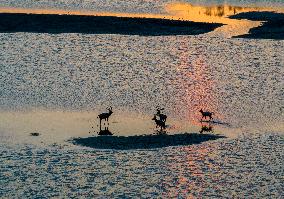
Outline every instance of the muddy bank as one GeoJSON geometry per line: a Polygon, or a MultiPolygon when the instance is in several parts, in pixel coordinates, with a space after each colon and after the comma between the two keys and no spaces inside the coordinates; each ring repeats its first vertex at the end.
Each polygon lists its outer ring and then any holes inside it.
{"type": "Polygon", "coordinates": [[[68,15],[38,14],[14,14],[2,13],[0,16],[0,32],[6,32],[10,33],[15,32],[48,33],[52,34],[67,33],[101,34],[112,34],[135,35],[149,36],[172,35],[195,35],[207,33],[223,25],[222,24],[214,23],[204,23],[185,21],[171,20],[165,19],[143,18],[114,17],[106,16],[90,16],[68,15]]]}
{"type": "Polygon", "coordinates": [[[79,145],[100,149],[114,149],[121,150],[140,149],[144,149],[159,148],[171,146],[177,146],[197,144],[207,141],[211,140],[215,140],[221,138],[225,138],[224,136],[211,134],[198,134],[194,133],[190,134],[186,133],[185,134],[165,135],[167,134],[161,135],[148,135],[126,136],[128,137],[122,136],[103,136],[83,138],[76,138],[72,140],[73,143],[79,145]]]}
{"type": "Polygon", "coordinates": [[[283,40],[284,38],[284,14],[282,13],[266,12],[249,12],[245,13],[241,13],[230,17],[232,19],[246,19],[256,21],[265,21],[262,26],[257,27],[250,29],[249,34],[242,35],[234,37],[235,38],[240,38],[261,39],[268,39],[283,40]]]}

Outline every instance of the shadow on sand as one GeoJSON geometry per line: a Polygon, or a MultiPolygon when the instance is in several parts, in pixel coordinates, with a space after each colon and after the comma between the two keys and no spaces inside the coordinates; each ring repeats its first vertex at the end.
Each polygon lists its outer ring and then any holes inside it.
{"type": "Polygon", "coordinates": [[[185,21],[163,19],[141,18],[118,17],[100,16],[88,16],[70,15],[38,14],[34,14],[0,13],[0,32],[21,32],[44,33],[56,34],[63,33],[73,33],[96,34],[113,34],[136,35],[150,36],[169,35],[194,35],[207,33],[223,25],[224,24],[212,23],[204,23],[185,21]]]}
{"type": "Polygon", "coordinates": [[[215,140],[221,138],[225,138],[225,136],[209,134],[200,134],[194,133],[190,134],[186,133],[185,134],[165,135],[167,134],[157,135],[142,135],[123,137],[125,136],[103,136],[83,138],[75,138],[71,141],[75,144],[88,147],[100,149],[113,149],[120,150],[141,149],[146,149],[159,148],[171,146],[189,145],[196,144],[211,140],[215,140]]]}
{"type": "Polygon", "coordinates": [[[235,15],[229,17],[229,18],[234,19],[246,19],[256,21],[265,21],[262,26],[257,27],[250,29],[249,34],[247,34],[234,37],[237,38],[241,38],[262,39],[268,39],[283,40],[284,38],[284,14],[282,13],[268,12],[249,12],[245,13],[242,13],[235,15]]]}

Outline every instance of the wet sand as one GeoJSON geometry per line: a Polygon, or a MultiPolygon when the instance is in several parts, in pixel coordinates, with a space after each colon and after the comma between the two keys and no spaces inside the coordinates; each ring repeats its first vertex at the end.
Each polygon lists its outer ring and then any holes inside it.
{"type": "Polygon", "coordinates": [[[65,33],[103,34],[112,34],[135,35],[151,36],[180,35],[196,35],[210,32],[223,25],[219,23],[209,23],[185,21],[173,20],[165,19],[143,18],[117,17],[105,16],[84,16],[74,15],[32,14],[2,13],[0,16],[0,32],[5,33],[21,32],[42,33],[56,34],[65,33]]]}
{"type": "Polygon", "coordinates": [[[262,39],[268,39],[283,40],[284,38],[284,14],[282,13],[268,12],[248,12],[246,13],[242,13],[229,17],[232,19],[246,19],[256,21],[264,21],[263,25],[250,29],[249,33],[243,35],[233,37],[235,38],[241,38],[262,39]]]}

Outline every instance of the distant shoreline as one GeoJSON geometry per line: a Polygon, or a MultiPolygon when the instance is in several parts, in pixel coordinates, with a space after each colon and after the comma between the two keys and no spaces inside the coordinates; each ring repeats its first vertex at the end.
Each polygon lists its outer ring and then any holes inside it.
{"type": "Polygon", "coordinates": [[[0,32],[3,33],[28,32],[33,33],[48,33],[52,34],[69,33],[98,34],[117,34],[130,35],[153,36],[182,35],[196,35],[210,32],[223,25],[219,23],[211,23],[197,22],[174,20],[167,19],[149,18],[114,17],[110,16],[94,16],[72,15],[41,14],[31,14],[9,13],[0,13],[0,32]]]}
{"type": "Polygon", "coordinates": [[[235,15],[229,17],[232,19],[246,19],[254,21],[265,21],[262,26],[260,26],[250,29],[249,33],[244,35],[239,35],[232,38],[238,38],[259,39],[266,39],[283,40],[284,38],[284,14],[282,13],[268,12],[244,12],[246,13],[242,13],[235,15]]]}

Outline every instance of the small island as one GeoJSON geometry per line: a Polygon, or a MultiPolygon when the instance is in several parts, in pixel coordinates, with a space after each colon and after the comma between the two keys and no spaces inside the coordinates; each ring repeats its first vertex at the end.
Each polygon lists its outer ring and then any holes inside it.
{"type": "Polygon", "coordinates": [[[121,150],[142,149],[146,149],[159,148],[173,146],[185,146],[195,144],[199,144],[206,141],[219,139],[226,137],[221,135],[208,134],[188,133],[182,134],[176,134],[170,135],[166,134],[152,135],[147,135],[125,136],[96,136],[84,138],[74,138],[71,142],[78,145],[99,149],[112,149],[121,150]]]}
{"type": "Polygon", "coordinates": [[[101,34],[118,34],[129,35],[152,36],[182,35],[196,35],[210,32],[223,25],[218,23],[208,23],[185,21],[164,19],[152,18],[139,18],[123,17],[101,16],[66,15],[48,14],[31,14],[9,13],[0,13],[0,32],[3,33],[21,32],[42,33],[56,34],[65,33],[101,34]]]}

